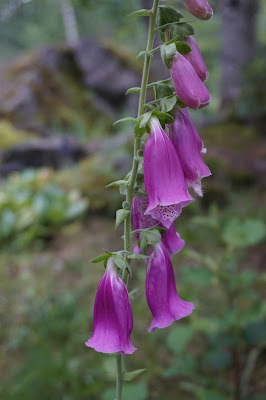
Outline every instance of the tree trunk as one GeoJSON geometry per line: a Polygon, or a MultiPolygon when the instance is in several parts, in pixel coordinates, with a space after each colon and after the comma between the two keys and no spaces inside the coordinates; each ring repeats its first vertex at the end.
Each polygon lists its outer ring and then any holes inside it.
{"type": "Polygon", "coordinates": [[[258,9],[258,0],[221,0],[222,22],[222,63],[221,86],[221,109],[227,113],[234,113],[234,109],[237,101],[241,93],[245,78],[245,69],[254,58],[256,54],[256,16],[258,9]]]}
{"type": "Polygon", "coordinates": [[[79,40],[79,35],[78,31],[77,22],[74,9],[71,0],[60,0],[61,10],[65,31],[66,39],[69,45],[74,46],[79,40]]]}

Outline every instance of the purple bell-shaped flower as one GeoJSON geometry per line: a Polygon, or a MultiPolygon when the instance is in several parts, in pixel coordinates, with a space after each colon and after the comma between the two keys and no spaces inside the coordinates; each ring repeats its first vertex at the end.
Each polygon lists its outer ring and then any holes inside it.
{"type": "MultiPolygon", "coordinates": [[[[132,204],[133,224],[134,230],[151,228],[159,224],[159,221],[155,219],[150,215],[144,214],[147,208],[149,203],[147,196],[135,196],[132,204]]],[[[170,226],[165,234],[162,234],[161,241],[168,253],[170,257],[175,254],[182,250],[185,244],[184,240],[180,238],[180,235],[175,231],[175,227],[172,222],[170,226]]],[[[140,250],[137,245],[133,251],[140,253],[140,250]]],[[[141,234],[136,233],[137,240],[141,234]]]]}
{"type": "Polygon", "coordinates": [[[157,243],[154,247],[153,252],[147,262],[146,289],[146,296],[149,307],[153,315],[153,320],[149,330],[151,332],[158,328],[164,328],[172,324],[173,321],[178,320],[187,316],[192,313],[194,307],[193,303],[184,301],[179,297],[177,293],[173,268],[169,255],[163,245],[157,243]]]}
{"type": "Polygon", "coordinates": [[[180,160],[183,170],[185,179],[188,187],[193,187],[194,191],[200,196],[202,196],[201,180],[205,177],[210,176],[211,172],[204,162],[201,153],[203,149],[203,143],[191,120],[188,112],[185,108],[183,109],[178,108],[175,118],[175,122],[171,126],[172,129],[171,134],[171,138],[180,160]]]}
{"type": "Polygon", "coordinates": [[[183,207],[189,204],[193,199],[188,192],[186,185],[182,168],[178,155],[170,139],[163,130],[157,118],[151,117],[150,127],[152,132],[146,143],[144,151],[144,182],[148,197],[149,204],[147,209],[144,214],[152,216],[155,220],[160,221],[164,227],[169,228],[172,222],[178,217],[181,212],[183,207]]]}
{"type": "Polygon", "coordinates": [[[118,276],[112,258],[109,258],[107,265],[105,274],[99,284],[95,300],[93,322],[93,333],[91,338],[85,343],[87,347],[93,347],[96,351],[104,353],[114,353],[118,352],[124,354],[131,354],[137,349],[131,344],[130,337],[133,325],[133,317],[127,289],[124,283],[118,276]]]}
{"type": "Polygon", "coordinates": [[[209,4],[207,0],[184,0],[185,7],[188,9],[191,14],[198,18],[202,20],[206,20],[210,19],[213,15],[213,11],[209,4]]]}
{"type": "Polygon", "coordinates": [[[176,93],[180,100],[187,106],[191,108],[196,110],[204,107],[208,105],[211,100],[211,96],[207,88],[201,80],[191,63],[183,56],[178,51],[174,57],[173,57],[170,68],[172,79],[176,93]]]}
{"type": "Polygon", "coordinates": [[[202,81],[205,81],[208,77],[208,71],[204,61],[199,47],[197,43],[193,37],[192,36],[188,36],[184,38],[184,41],[190,46],[191,50],[190,52],[184,55],[184,56],[191,64],[194,68],[199,77],[202,81]]]}

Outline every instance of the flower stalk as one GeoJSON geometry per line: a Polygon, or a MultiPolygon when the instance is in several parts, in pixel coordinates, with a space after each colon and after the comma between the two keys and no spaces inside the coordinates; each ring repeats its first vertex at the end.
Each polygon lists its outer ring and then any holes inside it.
{"type": "MultiPolygon", "coordinates": [[[[151,56],[145,54],[142,76],[141,87],[139,98],[138,117],[144,113],[145,109],[145,104],[148,80],[151,60],[151,56]]],[[[138,161],[137,156],[141,140],[140,138],[136,138],[134,144],[134,156],[131,174],[127,191],[126,201],[130,204],[130,209],[132,208],[133,190],[137,175],[139,162],[138,161]]],[[[123,384],[124,364],[123,355],[119,353],[116,357],[116,372],[117,376],[116,391],[116,400],[123,400],[123,384]]],[[[146,50],[148,53],[152,50],[155,34],[155,27],[158,8],[159,0],[154,0],[150,16],[148,36],[146,50]]],[[[131,248],[131,214],[129,214],[124,222],[124,250],[130,252],[131,248]]],[[[122,277],[123,281],[127,284],[128,273],[126,269],[124,269],[122,277]]]]}

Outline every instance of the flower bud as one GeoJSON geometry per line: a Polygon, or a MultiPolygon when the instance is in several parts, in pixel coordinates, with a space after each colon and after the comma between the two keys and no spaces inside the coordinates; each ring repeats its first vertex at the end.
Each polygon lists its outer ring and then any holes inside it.
{"type": "Polygon", "coordinates": [[[202,81],[205,81],[208,77],[208,71],[203,59],[201,52],[197,43],[193,37],[192,36],[188,36],[183,40],[190,46],[191,50],[190,52],[184,55],[184,56],[191,64],[202,81]]]}
{"type": "Polygon", "coordinates": [[[191,108],[196,110],[204,107],[208,105],[211,100],[211,96],[207,88],[200,79],[197,73],[192,65],[184,56],[177,52],[175,56],[173,57],[170,69],[171,74],[176,93],[180,100],[187,106],[191,108]]]}
{"type": "Polygon", "coordinates": [[[210,19],[213,15],[213,11],[211,7],[209,5],[207,0],[184,0],[185,7],[188,9],[191,14],[198,18],[202,20],[206,20],[210,19]]]}

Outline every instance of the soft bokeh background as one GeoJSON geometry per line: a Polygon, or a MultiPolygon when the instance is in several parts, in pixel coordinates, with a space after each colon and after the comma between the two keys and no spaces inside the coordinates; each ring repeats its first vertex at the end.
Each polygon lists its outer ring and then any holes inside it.
{"type": "MultiPolygon", "coordinates": [[[[1,379],[0,396],[2,400],[73,399],[114,400],[115,357],[98,354],[84,345],[92,331],[92,317],[95,292],[104,270],[102,265],[88,262],[106,249],[115,251],[121,248],[122,227],[114,231],[114,213],[123,200],[115,188],[103,189],[109,182],[124,177],[130,167],[132,152],[132,134],[130,125],[112,125],[116,119],[136,113],[136,94],[124,96],[128,87],[139,85],[142,60],[135,57],[145,46],[146,29],[145,18],[126,16],[136,9],[150,6],[152,1],[97,0],[0,0],[0,235],[1,379]]],[[[266,398],[265,373],[266,317],[265,294],[265,193],[266,153],[265,132],[266,110],[265,54],[266,46],[266,1],[242,0],[209,0],[215,11],[215,17],[208,22],[194,21],[193,26],[210,74],[207,84],[212,94],[212,103],[208,108],[191,114],[208,150],[206,161],[214,174],[204,184],[204,197],[185,209],[175,225],[186,242],[186,248],[173,258],[179,295],[197,305],[193,315],[163,330],[148,334],[151,315],[145,300],[145,263],[134,266],[134,275],[129,290],[139,289],[131,296],[134,313],[134,326],[132,341],[139,351],[127,359],[128,369],[147,368],[146,372],[133,383],[126,384],[126,400],[153,400],[171,399],[220,400],[262,400],[266,398]]],[[[150,78],[156,80],[169,75],[157,59],[150,78]]],[[[165,2],[177,6],[188,20],[192,19],[179,1],[165,2]]]]}

